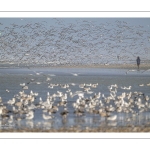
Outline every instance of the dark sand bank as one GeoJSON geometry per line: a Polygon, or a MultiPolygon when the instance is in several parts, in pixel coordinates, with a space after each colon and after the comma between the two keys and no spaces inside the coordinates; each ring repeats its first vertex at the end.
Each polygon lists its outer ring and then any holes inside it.
{"type": "MultiPolygon", "coordinates": [[[[0,64],[0,68],[26,68],[30,69],[33,68],[107,68],[122,69],[137,69],[137,67],[136,63],[134,64],[90,64],[86,65],[82,64],[63,64],[53,65],[43,64],[39,65],[41,64],[29,65],[30,66],[22,65],[18,65],[20,66],[13,64],[15,65],[4,64],[0,64]]],[[[140,69],[150,69],[150,63],[143,63],[141,64],[140,65],[140,69]]]]}
{"type": "Polygon", "coordinates": [[[59,132],[57,133],[64,132],[71,132],[75,133],[75,132],[79,133],[90,132],[124,132],[122,133],[129,132],[127,133],[132,132],[150,132],[150,126],[127,126],[125,127],[100,127],[94,128],[86,127],[85,129],[81,129],[78,127],[72,127],[66,128],[62,127],[58,129],[45,129],[33,128],[35,129],[25,128],[27,127],[20,129],[6,129],[0,130],[0,132],[18,132],[16,133],[21,132],[39,132],[37,133],[42,132],[59,132]]]}
{"type": "MultiPolygon", "coordinates": [[[[77,65],[79,66],[75,65],[69,66],[68,65],[64,65],[50,66],[42,66],[42,67],[43,67],[46,68],[99,68],[114,69],[138,69],[136,64],[117,64],[105,65],[101,65],[97,64],[99,65],[77,65]]],[[[150,69],[150,64],[141,64],[140,67],[140,69],[145,70],[150,69]]],[[[30,69],[33,68],[41,68],[41,67],[41,66],[36,66],[33,66],[29,67],[30,69]]]]}

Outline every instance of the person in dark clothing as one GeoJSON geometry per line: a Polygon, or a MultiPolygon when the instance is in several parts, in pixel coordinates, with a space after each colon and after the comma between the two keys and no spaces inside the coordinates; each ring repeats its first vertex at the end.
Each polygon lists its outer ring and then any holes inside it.
{"type": "Polygon", "coordinates": [[[137,62],[138,69],[139,69],[140,63],[140,57],[138,56],[136,60],[137,62]]]}

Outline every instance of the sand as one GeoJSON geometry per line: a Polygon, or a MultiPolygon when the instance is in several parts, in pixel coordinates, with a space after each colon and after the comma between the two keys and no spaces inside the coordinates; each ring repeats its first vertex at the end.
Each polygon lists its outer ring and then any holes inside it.
{"type": "Polygon", "coordinates": [[[44,132],[58,132],[56,133],[67,132],[80,133],[84,133],[89,132],[87,133],[95,132],[93,133],[97,132],[95,133],[102,132],[106,132],[111,133],[116,132],[114,133],[120,132],[124,133],[129,132],[127,133],[136,132],[150,132],[150,126],[143,125],[141,126],[134,126],[128,125],[130,126],[122,127],[98,127],[94,128],[86,127],[83,129],[82,129],[79,127],[71,127],[65,128],[67,127],[62,127],[58,129],[49,129],[33,128],[33,129],[25,127],[20,129],[0,129],[0,132],[18,132],[16,133],[21,132],[39,132],[37,133],[44,132]]]}

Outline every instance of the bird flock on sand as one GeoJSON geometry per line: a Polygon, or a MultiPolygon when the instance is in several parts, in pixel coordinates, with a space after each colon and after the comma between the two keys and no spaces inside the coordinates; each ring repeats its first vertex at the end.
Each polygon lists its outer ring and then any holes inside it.
{"type": "MultiPolygon", "coordinates": [[[[132,86],[124,87],[120,86],[120,87],[116,84],[108,86],[109,94],[110,95],[106,95],[100,91],[96,92],[93,90],[98,88],[98,83],[92,83],[88,84],[84,83],[80,84],[75,83],[57,84],[52,83],[50,78],[48,76],[45,80],[47,84],[48,90],[45,100],[40,96],[38,92],[33,92],[35,91],[30,90],[29,85],[36,81],[32,78],[30,79],[30,83],[20,83],[21,90],[10,99],[4,102],[2,97],[0,97],[0,123],[12,125],[10,124],[17,124],[23,120],[27,123],[26,124],[33,128],[33,122],[35,115],[35,111],[41,111],[37,115],[44,119],[41,123],[40,121],[36,124],[37,128],[43,122],[58,119],[57,116],[55,119],[56,113],[63,120],[65,120],[69,114],[75,114],[73,115],[80,118],[89,114],[95,116],[99,116],[101,121],[102,120],[108,123],[112,123],[111,125],[117,121],[119,116],[118,114],[124,113],[125,114],[131,114],[126,121],[131,121],[135,117],[139,116],[141,113],[150,111],[150,100],[149,96],[142,92],[135,91],[131,91],[132,86]],[[51,89],[56,89],[56,93],[51,93],[51,89]],[[124,91],[117,93],[118,89],[122,89],[124,91]],[[76,91],[71,90],[76,86],[76,91]],[[27,92],[28,89],[31,92],[27,92]],[[71,99],[74,98],[74,100],[71,99]]],[[[37,82],[36,87],[43,83],[37,82]]],[[[150,86],[150,83],[146,83],[148,84],[143,86],[150,86]]],[[[7,88],[6,92],[10,92],[7,88]]]]}
{"type": "Polygon", "coordinates": [[[101,64],[105,65],[123,63],[121,64],[126,64],[135,63],[136,56],[140,56],[142,61],[146,63],[149,59],[150,51],[150,32],[148,24],[144,26],[140,25],[133,25],[125,21],[120,21],[116,19],[114,22],[110,22],[100,23],[101,17],[98,21],[82,19],[75,19],[70,23],[62,19],[56,18],[51,18],[47,21],[43,21],[35,22],[34,19],[32,21],[24,18],[24,19],[17,22],[11,23],[10,25],[1,23],[0,26],[0,48],[1,46],[0,60],[1,64],[6,64],[20,66],[37,66],[35,65],[50,66],[62,65],[73,66],[82,65],[101,64]],[[54,22],[50,25],[49,21],[54,22]]]}

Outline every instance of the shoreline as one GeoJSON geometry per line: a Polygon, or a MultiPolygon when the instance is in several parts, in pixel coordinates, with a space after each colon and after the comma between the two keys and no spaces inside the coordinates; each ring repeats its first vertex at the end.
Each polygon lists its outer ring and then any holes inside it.
{"type": "Polygon", "coordinates": [[[114,132],[116,133],[120,132],[124,133],[128,132],[129,134],[129,132],[133,133],[138,132],[138,133],[143,132],[150,132],[150,126],[134,126],[128,125],[130,126],[122,127],[99,127],[93,128],[87,127],[84,129],[82,129],[78,127],[74,127],[64,128],[64,127],[57,129],[46,129],[36,128],[32,129],[28,128],[16,129],[0,129],[0,133],[5,132],[17,133],[22,132],[27,133],[32,132],[41,133],[45,132],[46,133],[54,133],[52,132],[59,133],[63,133],[63,132],[67,133],[65,132],[72,133],[70,132],[75,133],[99,133],[106,132],[110,133],[114,132]]]}
{"type": "MultiPolygon", "coordinates": [[[[39,65],[35,66],[4,66],[6,65],[2,66],[0,64],[0,69],[21,69],[25,68],[29,69],[36,68],[80,68],[78,69],[87,68],[87,69],[90,68],[88,69],[93,68],[108,69],[137,69],[137,65],[135,64],[116,64],[104,65],[99,64],[97,65],[71,65],[67,66],[69,65],[65,65],[49,66],[46,65],[44,66],[39,65]]],[[[141,64],[140,67],[141,70],[145,70],[150,69],[150,64],[141,64]]]]}

